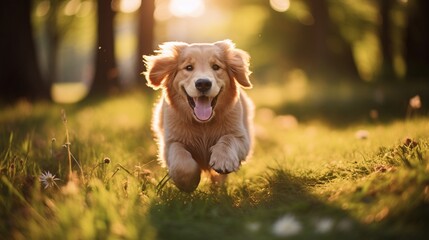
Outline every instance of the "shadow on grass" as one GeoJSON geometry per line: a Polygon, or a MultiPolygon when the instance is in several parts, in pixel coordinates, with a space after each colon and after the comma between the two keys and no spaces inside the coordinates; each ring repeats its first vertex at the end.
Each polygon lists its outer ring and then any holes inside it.
{"type": "Polygon", "coordinates": [[[228,189],[219,190],[199,191],[189,194],[179,192],[172,186],[166,187],[161,193],[158,201],[154,201],[149,209],[150,217],[160,239],[276,239],[280,237],[286,237],[296,239],[375,239],[382,236],[350,217],[347,212],[334,206],[329,205],[308,192],[308,188],[317,184],[317,180],[296,177],[283,170],[272,169],[267,175],[250,179],[254,182],[244,182],[235,184],[229,183],[228,189]],[[280,233],[273,232],[273,225],[285,216],[295,219],[301,228],[296,234],[291,234],[290,223],[279,228],[280,233]]]}
{"type": "Polygon", "coordinates": [[[403,120],[411,115],[427,115],[429,112],[429,84],[425,83],[407,83],[378,84],[366,84],[362,83],[346,84],[340,86],[324,84],[316,84],[310,88],[305,98],[298,102],[286,102],[272,109],[279,114],[291,114],[297,117],[299,121],[306,122],[314,120],[319,120],[335,127],[345,127],[349,125],[364,122],[383,123],[387,123],[398,119],[403,120]],[[420,96],[422,108],[409,111],[409,100],[416,95],[420,96]]]}

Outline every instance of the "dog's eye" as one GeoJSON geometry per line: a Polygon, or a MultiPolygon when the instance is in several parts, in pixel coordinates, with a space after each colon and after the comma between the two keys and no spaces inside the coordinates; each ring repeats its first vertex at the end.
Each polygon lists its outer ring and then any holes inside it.
{"type": "Polygon", "coordinates": [[[213,64],[212,67],[212,69],[216,71],[220,69],[220,66],[216,64],[213,64]]]}
{"type": "Polygon", "coordinates": [[[188,65],[184,68],[188,71],[193,71],[194,67],[192,65],[188,65]]]}

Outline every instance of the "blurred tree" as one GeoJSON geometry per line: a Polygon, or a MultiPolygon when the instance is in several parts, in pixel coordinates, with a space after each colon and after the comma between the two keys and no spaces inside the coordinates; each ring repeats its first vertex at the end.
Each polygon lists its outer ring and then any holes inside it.
{"type": "Polygon", "coordinates": [[[48,65],[47,72],[47,79],[50,83],[54,83],[57,77],[58,64],[58,54],[60,39],[64,36],[60,32],[68,28],[59,28],[58,23],[58,7],[61,1],[55,0],[50,0],[50,9],[48,13],[46,24],[47,48],[47,67],[48,65]]]}
{"type": "MultiPolygon", "coordinates": [[[[270,8],[271,13],[267,19],[263,28],[260,38],[257,39],[262,47],[272,52],[272,56],[277,59],[275,64],[280,66],[276,66],[282,70],[298,68],[304,70],[311,79],[316,79],[334,81],[339,77],[332,78],[332,76],[345,76],[349,79],[359,79],[359,75],[353,54],[352,41],[347,38],[342,32],[340,27],[342,23],[337,20],[332,18],[330,9],[334,6],[344,12],[344,8],[346,4],[324,0],[291,0],[289,9],[285,12],[275,12],[270,8]],[[271,46],[267,49],[266,45],[271,46]]],[[[282,73],[279,74],[282,80],[282,73]]]]}
{"type": "Polygon", "coordinates": [[[380,72],[380,78],[383,80],[391,80],[392,78],[396,78],[394,70],[393,53],[392,39],[393,37],[391,31],[392,27],[390,14],[394,1],[390,0],[379,0],[379,10],[381,23],[379,27],[379,36],[381,48],[382,60],[382,64],[380,72]]]}
{"type": "MultiPolygon", "coordinates": [[[[140,74],[145,71],[145,66],[142,61],[142,56],[144,55],[153,54],[154,32],[154,28],[155,22],[154,18],[155,4],[155,0],[142,0],[142,4],[139,10],[139,17],[138,21],[139,26],[138,35],[138,56],[137,69],[138,79],[143,79],[144,77],[140,74]]],[[[146,81],[141,81],[139,82],[145,84],[146,81]]]]}
{"type": "Polygon", "coordinates": [[[47,51],[47,67],[46,81],[52,84],[56,82],[58,77],[58,53],[61,43],[63,39],[66,35],[75,18],[75,14],[66,17],[62,16],[60,20],[59,14],[60,10],[60,6],[68,0],[49,0],[49,4],[50,6],[46,21],[46,28],[47,45],[46,43],[47,51]]]}
{"type": "Polygon", "coordinates": [[[367,0],[356,1],[350,0],[339,1],[335,0],[284,0],[274,1],[241,0],[238,8],[244,5],[253,4],[262,9],[269,11],[261,31],[258,31],[254,38],[252,54],[257,55],[258,68],[265,70],[269,77],[260,79],[275,79],[284,80],[285,72],[297,68],[304,70],[311,79],[328,79],[334,77],[341,80],[344,75],[348,79],[377,80],[393,80],[400,77],[406,77],[412,80],[423,79],[429,75],[429,1],[423,0],[381,0],[377,1],[367,0]],[[276,4],[288,4],[283,10],[276,8],[276,4]]]}
{"type": "Polygon", "coordinates": [[[429,73],[429,24],[429,1],[425,0],[408,0],[408,21],[405,33],[405,58],[407,69],[407,74],[408,79],[416,80],[422,80],[422,78],[427,77],[429,73]]]}
{"type": "Polygon", "coordinates": [[[2,36],[0,39],[0,50],[3,56],[0,61],[0,99],[7,102],[15,101],[21,98],[31,99],[30,100],[43,98],[46,99],[50,98],[50,85],[43,81],[39,68],[36,55],[35,45],[33,39],[31,20],[31,1],[22,1],[8,0],[2,2],[2,6],[0,12],[0,28],[2,31],[2,36]]]}
{"type": "Polygon", "coordinates": [[[119,83],[118,70],[115,57],[113,22],[115,14],[111,6],[111,0],[97,0],[97,36],[95,74],[93,82],[90,90],[89,95],[105,95],[119,90],[119,83]]]}
{"type": "Polygon", "coordinates": [[[305,48],[307,53],[306,60],[308,63],[308,72],[317,74],[328,75],[333,73],[338,74],[347,75],[351,77],[351,79],[358,79],[359,77],[355,61],[353,55],[351,43],[346,40],[341,34],[338,24],[333,22],[329,13],[329,5],[327,0],[305,0],[314,19],[314,24],[309,25],[304,33],[307,35],[304,39],[305,48]]]}

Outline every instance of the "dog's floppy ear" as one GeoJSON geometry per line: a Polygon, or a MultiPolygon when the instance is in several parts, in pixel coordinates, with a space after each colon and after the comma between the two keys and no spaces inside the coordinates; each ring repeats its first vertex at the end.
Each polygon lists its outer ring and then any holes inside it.
{"type": "Polygon", "coordinates": [[[249,69],[249,63],[250,57],[248,53],[242,50],[235,48],[234,43],[230,40],[225,40],[214,43],[218,46],[224,50],[226,58],[226,62],[228,66],[230,73],[235,80],[244,88],[251,88],[252,85],[248,76],[252,73],[249,69]]]}
{"type": "Polygon", "coordinates": [[[156,90],[163,86],[163,84],[166,78],[174,73],[177,69],[177,59],[180,52],[187,44],[180,42],[168,42],[159,46],[159,50],[155,51],[156,55],[147,56],[149,55],[143,56],[143,60],[146,66],[146,71],[143,73],[147,81],[147,85],[152,88],[156,90]]]}

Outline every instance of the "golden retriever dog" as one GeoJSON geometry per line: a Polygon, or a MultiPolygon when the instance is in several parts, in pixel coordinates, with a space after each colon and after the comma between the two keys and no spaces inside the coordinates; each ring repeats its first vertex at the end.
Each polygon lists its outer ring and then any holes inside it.
{"type": "Polygon", "coordinates": [[[158,142],[160,159],[167,166],[169,175],[179,189],[186,192],[193,192],[199,184],[202,172],[209,172],[213,182],[223,182],[227,174],[238,170],[242,161],[246,160],[251,150],[252,144],[253,104],[241,88],[252,88],[249,78],[249,55],[244,51],[236,48],[230,39],[213,43],[191,44],[179,42],[170,42],[162,44],[154,56],[143,56],[146,67],[145,76],[149,86],[156,90],[161,89],[163,93],[154,110],[152,128],[155,133],[158,142]]]}

